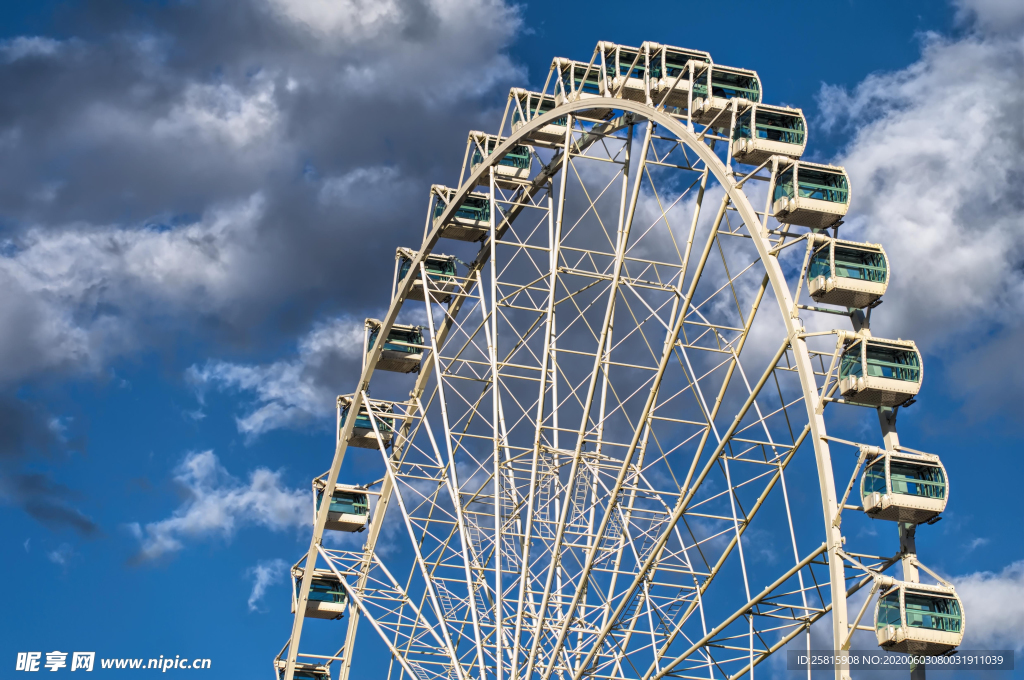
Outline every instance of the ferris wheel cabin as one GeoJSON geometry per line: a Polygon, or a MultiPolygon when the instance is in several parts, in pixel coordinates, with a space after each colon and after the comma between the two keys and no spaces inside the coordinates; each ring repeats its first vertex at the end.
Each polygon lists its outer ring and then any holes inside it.
{"type": "MultiPolygon", "coordinates": [[[[381,445],[387,449],[391,444],[393,432],[392,416],[394,412],[393,403],[379,401],[371,401],[370,405],[375,416],[375,422],[380,435],[380,444],[375,434],[366,403],[361,406],[355,418],[352,434],[348,442],[349,446],[372,449],[378,449],[381,445]]],[[[341,410],[339,428],[343,428],[351,414],[351,404],[353,400],[351,396],[338,396],[338,405],[341,410]]]]}
{"type": "Polygon", "coordinates": [[[951,651],[961,644],[964,632],[964,620],[962,603],[952,586],[899,582],[883,592],[878,599],[875,612],[876,641],[886,651],[926,655],[940,655],[951,651]]]}
{"type": "MultiPolygon", "coordinates": [[[[429,254],[424,258],[423,262],[430,291],[431,301],[445,303],[449,301],[456,287],[456,265],[454,256],[429,254]]],[[[408,275],[414,276],[406,299],[425,301],[422,278],[418,269],[412,272],[412,264],[417,252],[404,248],[399,248],[396,254],[398,271],[397,280],[402,283],[408,275]]]]}
{"type": "MultiPolygon", "coordinates": [[[[500,187],[506,189],[514,189],[529,183],[532,163],[532,150],[528,145],[517,144],[500,158],[494,167],[495,183],[500,187]]],[[[491,135],[481,132],[474,131],[469,134],[470,158],[471,173],[484,162],[505,139],[496,135],[491,135]]],[[[477,183],[481,186],[489,186],[489,173],[484,172],[477,183]]]]}
{"type": "Polygon", "coordinates": [[[691,117],[694,122],[707,125],[715,121],[715,127],[726,127],[732,116],[727,112],[731,105],[731,100],[738,99],[754,104],[761,102],[761,82],[757,73],[751,70],[717,65],[707,63],[695,72],[693,87],[693,101],[691,117]]]}
{"type": "Polygon", "coordinates": [[[868,463],[862,476],[861,491],[864,510],[871,518],[919,524],[929,522],[942,513],[946,506],[948,491],[945,470],[937,456],[888,451],[868,463]]]}
{"type": "MultiPolygon", "coordinates": [[[[346,532],[361,532],[365,530],[369,513],[368,497],[366,490],[355,486],[336,484],[334,492],[331,497],[325,529],[346,532]]],[[[319,512],[321,506],[326,484],[323,479],[314,480],[315,504],[315,512],[319,512]]]]}
{"type": "MultiPolygon", "coordinates": [[[[490,222],[490,200],[488,194],[471,192],[441,226],[440,237],[459,241],[472,242],[483,240],[489,232],[490,222]]],[[[442,216],[457,191],[441,185],[434,185],[431,190],[433,197],[433,222],[435,226],[441,223],[442,216]]]]}
{"type": "Polygon", "coordinates": [[[768,160],[774,155],[780,155],[798,159],[804,151],[806,143],[806,122],[800,109],[772,106],[761,104],[750,104],[742,108],[736,115],[736,122],[733,130],[732,155],[739,162],[752,165],[758,165],[768,160]]]}
{"type": "MultiPolygon", "coordinates": [[[[515,132],[536,118],[553,110],[556,106],[554,97],[514,87],[510,92],[509,99],[509,105],[511,109],[511,130],[515,132]]],[[[531,132],[524,140],[537,146],[548,147],[555,147],[563,145],[565,141],[567,117],[561,117],[531,132]]]]}
{"type": "Polygon", "coordinates": [[[857,337],[844,348],[840,361],[839,376],[839,392],[848,403],[877,407],[894,407],[904,404],[914,398],[920,388],[923,370],[921,356],[913,341],[887,340],[857,337]]]}
{"type": "MultiPolygon", "coordinates": [[[[416,372],[420,369],[425,345],[421,327],[395,324],[389,332],[376,365],[376,369],[404,373],[416,372]]],[[[371,352],[379,337],[381,322],[375,319],[367,319],[365,323],[367,332],[366,350],[367,354],[371,352]]]]}
{"type": "Polygon", "coordinates": [[[690,106],[690,95],[692,84],[696,79],[698,74],[712,62],[710,54],[702,51],[676,47],[650,42],[643,45],[650,55],[650,87],[654,104],[685,110],[690,106]]]}
{"type": "MultiPolygon", "coordinates": [[[[608,96],[605,77],[598,62],[593,64],[560,58],[555,58],[552,64],[552,69],[557,78],[555,103],[559,106],[567,102],[583,101],[587,99],[608,96]]],[[[611,117],[612,109],[600,107],[587,110],[579,111],[574,115],[588,120],[603,121],[611,117]]]]}
{"type": "Polygon", "coordinates": [[[628,100],[644,103],[648,102],[648,78],[650,55],[646,48],[646,44],[639,49],[602,41],[598,43],[596,63],[603,63],[606,75],[606,85],[611,94],[628,100]]]}
{"type": "MultiPolygon", "coordinates": [[[[309,663],[295,662],[294,667],[294,676],[295,680],[331,680],[329,668],[326,666],[309,663]]],[[[279,659],[276,664],[278,671],[284,671],[287,664],[285,660],[279,659]]],[[[279,672],[278,677],[282,677],[279,672]]]]}
{"type": "MultiPolygon", "coordinates": [[[[307,618],[313,618],[333,620],[342,619],[347,606],[347,595],[343,586],[331,570],[323,569],[315,569],[312,578],[304,615],[307,618]]],[[[302,567],[295,566],[292,570],[294,587],[293,594],[293,612],[297,594],[300,586],[304,571],[302,567]]]]}
{"type": "Polygon", "coordinates": [[[780,172],[776,179],[773,197],[773,212],[777,220],[782,223],[819,229],[831,227],[840,221],[847,213],[850,197],[848,175],[843,167],[796,162],[780,172]]]}
{"type": "Polygon", "coordinates": [[[819,244],[809,260],[807,274],[808,291],[812,299],[820,303],[862,309],[873,304],[885,293],[888,283],[888,259],[881,245],[839,240],[818,235],[815,242],[819,244]]]}

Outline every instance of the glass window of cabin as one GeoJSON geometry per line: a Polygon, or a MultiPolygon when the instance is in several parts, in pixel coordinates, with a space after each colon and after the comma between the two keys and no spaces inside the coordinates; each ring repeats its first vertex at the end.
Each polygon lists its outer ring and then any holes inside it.
{"type": "Polygon", "coordinates": [[[615,62],[615,49],[605,52],[605,58],[606,72],[611,76],[619,75],[634,78],[643,79],[645,74],[645,59],[642,54],[638,56],[638,52],[634,51],[620,50],[618,60],[617,69],[615,62]],[[633,65],[635,59],[637,64],[633,65]]]}
{"type": "MultiPolygon", "coordinates": [[[[555,108],[554,100],[550,97],[530,96],[528,103],[521,99],[523,110],[527,112],[528,119],[531,120],[547,113],[555,108]]],[[[549,124],[561,126],[567,125],[567,117],[561,117],[549,124]]],[[[521,120],[518,108],[514,113],[513,125],[521,120]]]]}
{"type": "Polygon", "coordinates": [[[368,511],[367,495],[363,494],[344,491],[336,491],[331,499],[330,511],[359,515],[366,515],[368,511]]]}
{"type": "Polygon", "coordinates": [[[433,279],[451,276],[455,275],[455,265],[454,258],[447,258],[430,256],[426,258],[424,263],[428,276],[433,279]]]}
{"type": "Polygon", "coordinates": [[[866,467],[862,479],[862,496],[866,496],[872,493],[877,492],[883,494],[887,493],[885,474],[885,458],[880,458],[866,467]]]}
{"type": "MultiPolygon", "coordinates": [[[[776,111],[757,109],[754,120],[756,138],[792,144],[803,144],[804,138],[804,124],[802,116],[776,111]]],[[[745,135],[749,137],[749,133],[745,135]]]]}
{"type": "Polygon", "coordinates": [[[712,69],[712,96],[729,99],[736,98],[746,99],[753,102],[758,102],[760,98],[759,88],[757,78],[750,74],[718,69],[712,69]]]}
{"type": "Polygon", "coordinates": [[[581,92],[598,95],[601,93],[599,79],[600,69],[599,65],[579,64],[572,63],[561,68],[561,80],[566,92],[581,92]]]}
{"type": "MultiPolygon", "coordinates": [[[[503,156],[498,162],[499,165],[518,168],[528,168],[530,165],[530,153],[528,147],[521,145],[516,145],[503,156]]],[[[479,146],[474,143],[474,150],[471,161],[471,165],[475,166],[483,162],[484,157],[479,146]]],[[[497,145],[497,140],[488,140],[485,145],[488,154],[489,156],[497,145]]],[[[489,204],[488,206],[488,216],[489,214],[489,204]]],[[[434,213],[436,218],[438,213],[434,213]]]]}
{"type": "Polygon", "coordinates": [[[863,369],[861,359],[861,343],[857,342],[847,348],[844,352],[841,358],[839,375],[841,379],[849,377],[857,378],[863,376],[863,369]]]}
{"type": "Polygon", "coordinates": [[[364,428],[372,431],[372,425],[370,421],[369,415],[365,407],[362,407],[356,417],[355,424],[355,428],[364,428]]]}
{"type": "Polygon", "coordinates": [[[955,633],[959,633],[961,628],[962,616],[959,604],[956,599],[922,592],[907,590],[905,596],[907,626],[911,628],[920,628],[955,633]]]}
{"type": "Polygon", "coordinates": [[[308,599],[314,601],[341,603],[345,603],[345,592],[340,582],[326,579],[314,579],[311,583],[308,599]]]}
{"type": "Polygon", "coordinates": [[[293,675],[294,680],[329,680],[329,676],[328,674],[316,671],[296,670],[293,675]]]}
{"type": "Polygon", "coordinates": [[[489,199],[475,196],[468,196],[458,208],[455,214],[457,217],[474,220],[488,220],[490,215],[490,203],[489,199]]]}
{"type": "Polygon", "coordinates": [[[944,476],[940,467],[893,460],[890,465],[890,473],[893,493],[905,494],[928,498],[941,499],[945,497],[945,490],[946,486],[944,476]]]}
{"type": "MultiPolygon", "coordinates": [[[[753,113],[749,108],[737,116],[736,122],[733,133],[733,139],[752,138],[751,122],[753,113]]],[[[694,91],[696,95],[696,86],[694,91]]]]}
{"type": "Polygon", "coordinates": [[[891,625],[897,628],[902,627],[900,612],[899,590],[897,589],[881,597],[878,603],[876,627],[878,629],[891,625]]]}
{"type": "Polygon", "coordinates": [[[794,197],[794,166],[791,165],[785,170],[779,174],[776,180],[773,197],[773,201],[786,197],[790,198],[794,197]]]}
{"type": "Polygon", "coordinates": [[[800,167],[798,174],[798,180],[800,196],[806,198],[844,204],[848,202],[849,195],[847,178],[845,174],[841,173],[813,169],[806,167],[800,167]]]}
{"type": "MultiPolygon", "coordinates": [[[[360,428],[372,431],[373,427],[370,421],[369,414],[365,406],[362,406],[356,418],[354,425],[355,428],[360,428]]],[[[378,429],[382,433],[392,431],[392,426],[390,420],[378,417],[376,420],[378,429]]],[[[349,405],[343,408],[341,416],[341,426],[344,426],[351,408],[349,405]]],[[[384,412],[390,413],[390,409],[384,412]]]]}
{"type": "MultiPolygon", "coordinates": [[[[455,217],[472,220],[488,220],[490,213],[490,204],[487,198],[472,196],[468,196],[458,208],[455,213],[455,217]]],[[[447,206],[443,201],[437,199],[434,210],[434,217],[436,218],[442,215],[447,206]]],[[[482,156],[479,156],[479,149],[477,149],[473,158],[473,164],[475,165],[483,160],[482,156]]]]}
{"type": "Polygon", "coordinates": [[[808,280],[816,278],[819,276],[831,277],[830,245],[827,243],[818,248],[813,254],[808,265],[808,280]]]}
{"type": "MultiPolygon", "coordinates": [[[[383,349],[393,351],[397,351],[409,353],[417,353],[421,351],[419,348],[410,346],[423,344],[422,333],[416,330],[409,330],[393,328],[388,337],[383,349]]],[[[377,336],[379,329],[374,329],[371,334],[371,348],[377,336]]]]}
{"type": "Polygon", "coordinates": [[[835,244],[835,262],[836,276],[872,282],[884,283],[887,279],[887,268],[884,255],[878,250],[851,247],[835,244]]]}
{"type": "Polygon", "coordinates": [[[867,375],[873,377],[879,377],[904,381],[915,382],[920,382],[920,362],[916,352],[904,348],[876,343],[869,343],[866,352],[867,375]]]}
{"type": "MultiPolygon", "coordinates": [[[[438,280],[450,277],[456,275],[454,258],[447,258],[428,256],[424,262],[424,266],[428,277],[433,280],[438,280]]],[[[412,260],[403,256],[400,260],[399,280],[403,280],[410,270],[412,260]]]]}
{"type": "MultiPolygon", "coordinates": [[[[699,55],[682,52],[668,51],[664,52],[664,77],[675,78],[685,71],[687,62],[692,59],[701,62],[707,62],[707,58],[699,55]]],[[[652,62],[652,77],[657,78],[662,78],[662,59],[660,58],[652,62]]]]}
{"type": "Polygon", "coordinates": [[[327,680],[329,676],[323,673],[315,671],[299,670],[295,670],[293,677],[296,680],[327,680]]]}

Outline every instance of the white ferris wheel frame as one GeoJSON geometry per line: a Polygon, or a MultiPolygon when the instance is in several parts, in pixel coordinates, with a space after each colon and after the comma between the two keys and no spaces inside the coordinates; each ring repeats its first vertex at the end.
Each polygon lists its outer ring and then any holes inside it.
{"type": "MultiPolygon", "coordinates": [[[[658,107],[618,98],[594,97],[563,103],[547,113],[532,118],[508,136],[470,172],[425,237],[410,266],[423,276],[409,275],[399,282],[386,315],[381,320],[378,337],[387,338],[414,283],[427,283],[422,267],[425,258],[436,248],[442,228],[472,190],[490,176],[493,197],[493,170],[502,156],[538,130],[567,115],[566,150],[573,133],[574,113],[597,108],[612,109],[633,117],[629,123],[652,123],[670,132],[702,161],[724,190],[723,208],[730,203],[738,214],[761,260],[785,326],[786,337],[769,369],[769,374],[783,352],[791,351],[802,389],[819,480],[825,533],[824,545],[796,565],[777,584],[825,552],[830,573],[831,608],[834,650],[849,649],[852,633],[847,612],[847,597],[870,581],[869,576],[848,589],[844,561],[851,558],[842,551],[844,541],[838,520],[843,504],[837,493],[822,403],[806,340],[808,334],[797,314],[792,294],[767,234],[768,209],[762,223],[742,187],[764,164],[738,180],[729,166],[686,124],[658,107]]],[[[295,616],[286,656],[280,655],[284,680],[292,680],[299,655],[299,646],[304,620],[304,609],[318,557],[327,558],[321,543],[330,503],[324,502],[317,513],[300,589],[295,593],[295,616]]],[[[341,662],[342,678],[346,680],[355,648],[355,633],[361,614],[386,638],[360,602],[358,593],[365,584],[365,576],[353,586],[332,566],[353,603],[345,645],[338,655],[319,657],[341,662]]],[[[384,343],[379,341],[368,351],[349,413],[356,414],[362,406],[384,343]]],[[[333,461],[325,480],[327,490],[335,488],[356,419],[349,416],[340,429],[333,461]]],[[[377,511],[371,520],[365,552],[365,569],[372,563],[386,570],[373,551],[385,512],[377,511]]],[[[536,192],[565,167],[565,153],[551,162],[533,182],[536,192]]],[[[413,394],[420,394],[431,373],[434,352],[427,354],[413,394]]],[[[615,619],[614,615],[572,680],[579,680],[615,619]]],[[[478,272],[491,257],[494,242],[487,238],[474,265],[478,272]]],[[[771,591],[771,585],[723,624],[729,624],[771,591]]],[[[392,648],[399,662],[412,678],[421,675],[392,648]]],[[[386,505],[391,495],[390,479],[386,477],[379,501],[386,505]]],[[[443,625],[437,643],[455,653],[443,625]]],[[[672,663],[644,679],[659,680],[672,670],[672,663]]],[[[664,542],[682,513],[678,510],[660,538],[664,542]]],[[[845,666],[836,666],[836,679],[849,678],[845,666]]],[[[469,674],[456,662],[458,680],[469,680],[469,674]]],[[[643,570],[635,576],[633,588],[642,587],[643,570]]],[[[683,315],[679,315],[673,337],[678,336],[683,315]]],[[[744,409],[748,408],[758,390],[754,389],[744,409]]],[[[668,344],[663,354],[670,354],[674,342],[668,344]]],[[[627,607],[625,598],[615,613],[627,607]]],[[[503,678],[499,661],[497,679],[503,678]]],[[[705,641],[718,630],[709,631],[705,641]]],[[[733,117],[737,104],[731,103],[733,117]]]]}

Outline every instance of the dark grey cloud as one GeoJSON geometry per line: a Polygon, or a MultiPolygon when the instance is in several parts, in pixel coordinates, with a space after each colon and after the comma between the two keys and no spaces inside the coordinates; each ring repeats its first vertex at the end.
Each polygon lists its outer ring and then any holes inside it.
{"type": "Polygon", "coordinates": [[[58,462],[68,450],[81,447],[82,440],[68,440],[64,424],[22,400],[10,397],[0,397],[0,502],[19,507],[39,522],[53,529],[70,529],[84,536],[91,537],[99,534],[99,529],[95,522],[72,504],[81,495],[65,485],[55,481],[50,473],[27,468],[27,461],[58,462]]]}
{"type": "Polygon", "coordinates": [[[454,180],[462,159],[466,130],[496,125],[502,90],[522,76],[503,52],[519,26],[516,10],[496,0],[350,2],[330,5],[309,0],[262,0],[243,3],[88,3],[61,18],[71,38],[21,37],[0,44],[0,88],[17,95],[0,102],[0,276],[11,293],[0,305],[0,316],[19,319],[0,333],[1,380],[11,384],[49,372],[96,370],[112,358],[161,342],[169,329],[185,329],[213,341],[247,345],[308,328],[315,313],[379,305],[386,294],[394,248],[419,237],[429,184],[454,180]]]}

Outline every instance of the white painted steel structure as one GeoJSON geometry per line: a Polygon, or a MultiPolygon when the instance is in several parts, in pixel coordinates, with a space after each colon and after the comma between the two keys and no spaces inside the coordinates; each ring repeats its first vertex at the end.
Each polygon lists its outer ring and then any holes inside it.
{"type": "Polygon", "coordinates": [[[846,599],[863,586],[893,585],[885,569],[902,562],[904,583],[918,581],[912,524],[900,524],[900,552],[877,557],[845,549],[841,513],[864,510],[847,504],[865,462],[889,451],[921,455],[898,444],[894,409],[879,409],[885,448],[837,439],[826,433],[826,415],[845,402],[839,393],[839,370],[889,371],[889,365],[866,356],[860,369],[839,366],[844,343],[869,337],[870,309],[809,307],[798,303],[812,248],[824,235],[775,220],[772,197],[776,178],[807,145],[800,111],[756,104],[790,118],[758,119],[749,100],[713,90],[715,114],[690,117],[697,74],[712,63],[706,53],[649,43],[638,49],[600,43],[590,63],[556,59],[542,93],[513,90],[500,128],[493,137],[472,136],[495,144],[465,167],[457,189],[437,188],[446,208],[428,214],[425,234],[404,277],[396,276],[391,301],[354,392],[342,401],[353,415],[369,403],[372,429],[340,415],[336,450],[321,484],[333,489],[349,455],[379,472],[363,551],[335,549],[324,537],[328,503],[317,512],[310,549],[294,573],[335,576],[345,593],[345,620],[321,623],[338,627],[341,649],[309,650],[303,636],[311,580],[296,581],[293,632],[274,663],[280,678],[292,680],[293,663],[326,663],[348,680],[365,635],[391,654],[389,677],[423,680],[740,677],[798,636],[830,616],[836,650],[848,648],[867,606],[851,622],[846,599]],[[388,332],[403,319],[424,327],[421,370],[406,377],[411,392],[368,395],[388,332]],[[785,473],[796,460],[807,466],[820,485],[821,520],[793,514],[785,473]],[[479,243],[445,231],[469,196],[486,194],[490,207],[459,227],[482,230],[479,243]],[[849,316],[855,330],[808,332],[801,309],[849,316]],[[441,252],[454,254],[461,267],[453,277],[432,278],[423,262],[441,252]],[[833,475],[833,444],[858,459],[849,484],[833,475]],[[506,152],[527,147],[533,157],[526,172],[497,171],[506,152]],[[787,557],[766,563],[758,551],[765,542],[787,557]],[[733,133],[738,118],[748,121],[747,138],[733,133]],[[664,54],[674,54],[681,67],[667,72],[664,54]]]}

